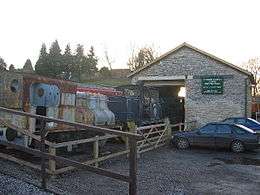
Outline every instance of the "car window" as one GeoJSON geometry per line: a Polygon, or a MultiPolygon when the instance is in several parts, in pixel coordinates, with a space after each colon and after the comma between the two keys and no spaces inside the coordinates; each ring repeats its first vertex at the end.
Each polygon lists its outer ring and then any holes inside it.
{"type": "Polygon", "coordinates": [[[211,134],[215,133],[216,127],[216,125],[214,125],[210,124],[212,125],[207,125],[203,127],[200,129],[200,133],[205,134],[211,134]]]}
{"type": "Polygon", "coordinates": [[[252,134],[256,133],[251,129],[243,125],[237,124],[235,125],[238,126],[240,128],[241,128],[249,133],[254,133],[252,134]]]}
{"type": "Polygon", "coordinates": [[[254,122],[248,119],[247,121],[246,119],[246,124],[251,125],[249,126],[254,126],[258,125],[254,122]]]}
{"type": "Polygon", "coordinates": [[[235,126],[234,125],[233,130],[238,134],[246,134],[247,132],[247,131],[239,127],[235,126]]]}
{"type": "Polygon", "coordinates": [[[232,132],[232,128],[228,125],[218,125],[216,133],[221,134],[231,134],[232,132]]]}
{"type": "Polygon", "coordinates": [[[245,124],[246,123],[246,119],[244,119],[240,118],[242,119],[237,119],[237,122],[235,123],[241,124],[245,124]]]}
{"type": "Polygon", "coordinates": [[[251,118],[246,119],[250,121],[251,121],[258,125],[260,125],[259,121],[256,120],[251,118]]]}

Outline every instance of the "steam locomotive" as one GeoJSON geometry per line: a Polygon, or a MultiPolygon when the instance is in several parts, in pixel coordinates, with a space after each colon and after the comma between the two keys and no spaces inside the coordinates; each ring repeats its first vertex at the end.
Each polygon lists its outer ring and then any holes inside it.
{"type": "MultiPolygon", "coordinates": [[[[161,111],[159,102],[156,94],[156,90],[138,86],[131,85],[125,86],[121,86],[117,88],[91,87],[68,81],[53,79],[30,74],[11,73],[6,71],[0,73],[0,106],[1,106],[44,116],[62,119],[73,122],[77,122],[99,126],[103,126],[111,128],[118,128],[119,125],[125,130],[127,121],[133,121],[139,125],[146,123],[152,123],[161,119],[161,111]]],[[[87,138],[97,135],[98,133],[86,131],[80,131],[66,125],[53,123],[46,123],[45,126],[49,131],[47,140],[58,142],[87,138]]],[[[39,134],[40,120],[0,112],[0,118],[4,120],[8,123],[36,134],[39,134]]],[[[0,124],[0,139],[4,139],[10,141],[16,141],[28,146],[32,144],[30,139],[25,139],[25,136],[21,135],[14,130],[7,126],[0,124]]]]}

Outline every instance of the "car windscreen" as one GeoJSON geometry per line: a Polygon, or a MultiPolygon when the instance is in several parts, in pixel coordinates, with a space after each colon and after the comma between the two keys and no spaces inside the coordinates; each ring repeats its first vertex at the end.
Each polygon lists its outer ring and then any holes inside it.
{"type": "Polygon", "coordinates": [[[260,123],[257,121],[251,118],[248,118],[248,120],[256,124],[260,125],[260,123]]]}
{"type": "Polygon", "coordinates": [[[236,126],[246,131],[247,132],[252,133],[256,133],[254,131],[242,125],[238,124],[236,124],[236,126]]]}

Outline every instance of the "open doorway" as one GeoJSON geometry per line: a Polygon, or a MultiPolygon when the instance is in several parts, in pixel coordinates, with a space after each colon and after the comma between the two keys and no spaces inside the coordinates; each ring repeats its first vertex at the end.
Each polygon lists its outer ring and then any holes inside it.
{"type": "Polygon", "coordinates": [[[159,87],[159,96],[162,109],[163,116],[164,118],[168,117],[170,120],[171,124],[175,124],[179,123],[184,122],[185,118],[185,88],[182,86],[161,86],[163,87],[159,87]]]}

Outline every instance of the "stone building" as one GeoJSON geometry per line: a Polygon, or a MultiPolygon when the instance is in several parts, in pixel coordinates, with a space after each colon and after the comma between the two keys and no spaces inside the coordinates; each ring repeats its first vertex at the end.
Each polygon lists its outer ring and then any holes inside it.
{"type": "Polygon", "coordinates": [[[219,58],[186,43],[184,43],[161,56],[151,63],[140,69],[133,72],[128,76],[134,85],[141,81],[145,85],[151,86],[159,88],[159,96],[164,103],[163,113],[170,116],[172,124],[183,121],[189,122],[195,120],[198,127],[199,127],[209,122],[220,121],[228,117],[242,116],[251,117],[251,86],[254,81],[253,77],[251,73],[219,58]],[[184,97],[180,97],[180,89],[185,89],[186,93],[184,97]]]}

